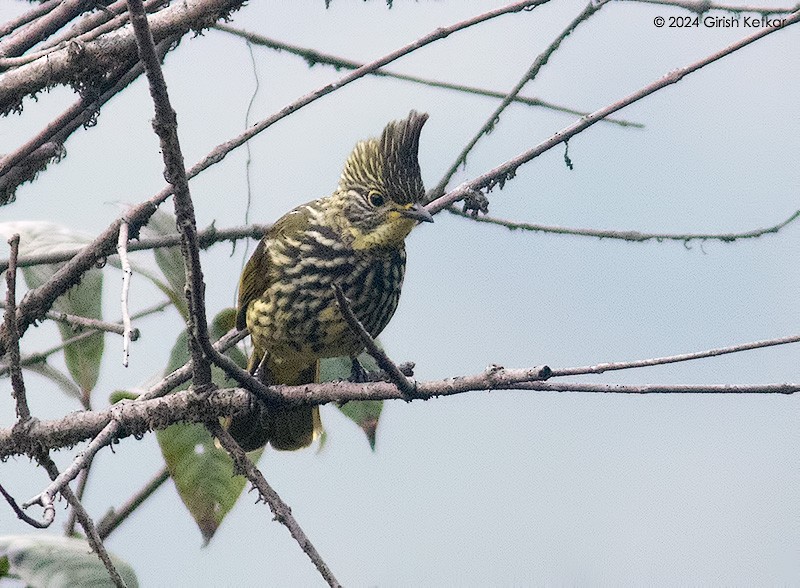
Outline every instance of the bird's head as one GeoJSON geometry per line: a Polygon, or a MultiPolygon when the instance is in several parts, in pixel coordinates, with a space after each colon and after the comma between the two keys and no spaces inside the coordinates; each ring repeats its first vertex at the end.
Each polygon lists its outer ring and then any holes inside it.
{"type": "Polygon", "coordinates": [[[342,200],[342,211],[348,232],[354,237],[354,248],[387,247],[399,245],[418,222],[433,222],[432,217],[421,203],[425,193],[418,160],[418,151],[420,132],[429,115],[412,111],[407,118],[389,123],[378,138],[372,138],[358,143],[347,160],[339,182],[338,194],[342,200]]]}

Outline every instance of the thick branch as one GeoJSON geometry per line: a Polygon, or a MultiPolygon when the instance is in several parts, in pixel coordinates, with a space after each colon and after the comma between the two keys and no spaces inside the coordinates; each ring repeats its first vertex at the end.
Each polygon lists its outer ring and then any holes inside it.
{"type": "Polygon", "coordinates": [[[187,323],[189,335],[189,350],[194,365],[193,382],[197,388],[211,385],[211,367],[203,352],[204,345],[210,345],[205,307],[205,287],[200,261],[196,222],[183,156],[177,133],[177,118],[170,102],[167,88],[142,0],[128,0],[130,19],[136,34],[139,55],[144,65],[155,110],[154,129],[160,140],[162,154],[166,168],[165,176],[173,186],[177,229],[181,236],[181,250],[184,261],[186,281],[186,296],[189,312],[187,323]]]}
{"type": "MultiPolygon", "coordinates": [[[[118,63],[136,57],[136,44],[134,32],[125,26],[88,43],[77,41],[68,43],[66,47],[54,51],[32,62],[7,72],[0,79],[0,113],[6,113],[17,106],[24,96],[29,95],[56,84],[71,84],[85,79],[90,72],[100,75],[118,63]]],[[[243,0],[185,0],[173,4],[154,14],[151,25],[156,42],[175,35],[182,36],[190,30],[202,30],[241,6],[243,0]]]]}

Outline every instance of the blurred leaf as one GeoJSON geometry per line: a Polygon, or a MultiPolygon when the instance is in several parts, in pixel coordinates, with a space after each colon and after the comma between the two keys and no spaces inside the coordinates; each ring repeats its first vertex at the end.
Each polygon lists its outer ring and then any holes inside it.
{"type": "MultiPolygon", "coordinates": [[[[26,255],[72,251],[90,242],[90,238],[82,234],[57,224],[45,221],[21,221],[0,223],[0,234],[9,237],[15,233],[20,233],[20,255],[26,255]]],[[[81,389],[83,396],[87,398],[97,381],[104,347],[104,332],[99,332],[89,337],[68,345],[65,349],[65,360],[71,375],[81,389]]],[[[98,269],[92,269],[84,274],[80,282],[57,299],[53,305],[53,310],[90,318],[102,319],[102,298],[103,272],[98,269]]],[[[22,272],[29,289],[37,288],[44,284],[64,263],[22,268],[22,272]]],[[[73,337],[78,331],[63,323],[57,323],[63,341],[73,337]]]]}
{"type": "MultiPolygon", "coordinates": [[[[184,317],[189,316],[184,295],[185,279],[185,269],[180,247],[176,246],[155,248],[153,251],[156,262],[163,273],[174,295],[170,297],[181,312],[184,317]]],[[[156,237],[175,234],[177,230],[175,216],[159,209],[150,219],[147,225],[141,228],[141,235],[148,237],[156,237]]]]}
{"type": "MultiPolygon", "coordinates": [[[[217,446],[214,439],[203,425],[192,424],[177,424],[157,433],[157,438],[171,476],[181,498],[196,522],[207,544],[226,515],[234,505],[246,484],[246,479],[241,476],[233,476],[233,462],[226,452],[217,446]]],[[[166,373],[178,368],[188,361],[187,335],[185,331],[180,334],[171,354],[166,373]]],[[[210,326],[211,339],[217,339],[229,330],[235,318],[235,309],[225,309],[216,316],[210,326]]],[[[218,367],[212,367],[212,378],[215,384],[221,387],[229,387],[234,385],[218,367]]],[[[246,356],[235,346],[225,353],[242,367],[246,367],[246,356]]],[[[252,454],[254,461],[260,457],[261,451],[252,454]]]]}
{"type": "MultiPolygon", "coordinates": [[[[350,401],[338,407],[340,411],[357,424],[365,433],[372,450],[375,451],[376,433],[384,401],[370,400],[364,401],[350,401]]],[[[351,375],[352,363],[349,357],[337,357],[320,360],[320,382],[348,379],[351,375]]],[[[373,357],[364,351],[357,359],[368,373],[379,369],[373,357]]]]}
{"type": "MultiPolygon", "coordinates": [[[[24,584],[33,588],[67,588],[79,586],[101,587],[114,585],[102,563],[85,540],[51,535],[18,535],[0,537],[0,557],[8,561],[8,573],[21,579],[24,584]]],[[[133,569],[126,563],[112,555],[111,559],[120,575],[129,588],[138,588],[138,582],[133,569]]]]}

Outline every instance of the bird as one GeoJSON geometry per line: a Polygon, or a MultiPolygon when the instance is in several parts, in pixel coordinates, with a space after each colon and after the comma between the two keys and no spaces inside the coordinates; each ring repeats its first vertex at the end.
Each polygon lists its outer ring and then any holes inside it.
{"type": "MultiPolygon", "coordinates": [[[[239,330],[248,328],[253,346],[247,369],[267,384],[300,385],[317,381],[321,358],[348,356],[353,360],[354,374],[359,374],[356,357],[365,347],[343,317],[334,293],[334,284],[341,288],[353,312],[371,336],[376,338],[388,324],[398,305],[406,264],[405,238],[420,222],[434,222],[424,203],[425,192],[418,159],[419,139],[428,114],[411,111],[407,117],[387,124],[380,136],[358,142],[347,159],[334,193],[296,207],[275,222],[260,241],[243,270],[239,283],[236,325],[239,330]]],[[[267,406],[255,401],[249,412],[232,417],[227,430],[246,452],[268,445],[279,450],[294,450],[309,446],[322,430],[318,406],[267,406]]]]}

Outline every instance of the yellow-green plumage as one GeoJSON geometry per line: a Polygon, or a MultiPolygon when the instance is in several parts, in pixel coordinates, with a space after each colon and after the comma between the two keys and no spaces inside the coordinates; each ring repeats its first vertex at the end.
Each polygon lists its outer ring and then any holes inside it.
{"type": "MultiPolygon", "coordinates": [[[[348,158],[335,193],[298,207],[280,218],[262,239],[246,266],[240,279],[237,328],[249,327],[253,345],[250,368],[253,373],[261,366],[260,375],[268,383],[298,385],[316,381],[319,358],[358,355],[364,347],[342,318],[331,284],[339,283],[354,312],[371,335],[376,337],[387,325],[397,307],[405,268],[404,239],[418,222],[433,220],[420,203],[424,193],[417,156],[420,131],[428,116],[411,111],[408,118],[388,124],[380,137],[360,142],[348,158]]],[[[264,408],[233,420],[229,430],[246,451],[269,443],[277,449],[295,449],[309,445],[320,431],[318,407],[264,408]]]]}

